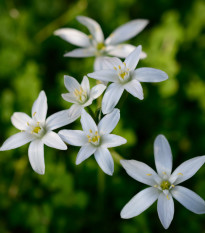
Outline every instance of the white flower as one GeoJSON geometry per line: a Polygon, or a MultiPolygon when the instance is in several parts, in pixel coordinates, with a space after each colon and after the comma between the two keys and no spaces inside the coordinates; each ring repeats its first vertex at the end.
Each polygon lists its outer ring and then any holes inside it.
{"type": "Polygon", "coordinates": [[[70,93],[62,94],[63,99],[69,102],[73,103],[73,104],[70,109],[70,111],[74,111],[76,116],[77,115],[80,116],[83,109],[88,106],[92,104],[93,100],[97,98],[102,94],[106,87],[105,85],[101,84],[99,84],[95,86],[91,89],[90,88],[89,80],[88,80],[87,76],[84,76],[81,85],[77,82],[77,80],[70,76],[66,76],[65,74],[64,78],[64,82],[66,87],[69,92],[70,93]]]}
{"type": "Polygon", "coordinates": [[[160,70],[152,68],[140,68],[135,70],[135,66],[136,67],[140,58],[141,50],[141,46],[138,46],[133,52],[128,55],[124,62],[117,58],[110,58],[104,59],[104,66],[106,69],[87,74],[90,77],[99,80],[107,82],[113,82],[107,89],[103,97],[102,104],[102,113],[106,114],[112,111],[117,104],[124,90],[125,90],[131,94],[135,97],[139,98],[141,101],[143,98],[143,90],[140,82],[160,82],[169,78],[166,73],[160,70]]]}
{"type": "Polygon", "coordinates": [[[67,148],[66,144],[62,140],[57,133],[51,131],[68,124],[72,122],[76,119],[76,115],[70,112],[70,110],[64,110],[56,113],[52,115],[46,119],[47,109],[47,99],[44,91],[41,91],[37,99],[34,103],[32,109],[32,118],[26,114],[21,112],[17,112],[12,115],[11,120],[12,124],[18,129],[22,131],[12,136],[5,141],[0,149],[2,151],[13,149],[21,146],[31,141],[28,152],[29,160],[34,171],[40,174],[45,174],[44,151],[44,144],[50,147],[62,150],[66,150],[67,148]]]}
{"type": "MultiPolygon", "coordinates": [[[[82,16],[78,16],[77,19],[80,23],[86,26],[91,34],[90,37],[82,32],[75,29],[67,28],[60,29],[55,31],[54,34],[60,37],[70,43],[81,47],[83,48],[77,49],[72,51],[65,54],[65,56],[70,57],[86,57],[97,56],[94,66],[95,70],[99,70],[101,67],[101,60],[102,56],[110,55],[124,58],[136,48],[136,47],[129,44],[120,44],[120,43],[129,39],[135,36],[143,30],[148,23],[148,20],[140,19],[131,21],[119,27],[104,41],[104,36],[101,28],[99,24],[94,20],[88,17],[82,16]]],[[[147,57],[145,53],[142,53],[141,58],[147,57]]]]}
{"type": "Polygon", "coordinates": [[[97,126],[94,121],[90,115],[84,110],[82,111],[81,120],[83,131],[77,130],[60,130],[59,134],[63,140],[69,144],[76,146],[82,146],[77,156],[76,163],[78,165],[93,154],[97,162],[103,171],[108,175],[112,175],[114,170],[114,163],[111,154],[107,148],[114,147],[121,145],[126,143],[126,139],[123,138],[117,135],[111,134],[110,133],[116,126],[120,118],[120,113],[118,109],[114,109],[113,112],[107,115],[102,118],[97,126]]]}
{"type": "Polygon", "coordinates": [[[151,168],[147,165],[141,162],[133,160],[121,160],[121,164],[129,175],[138,181],[151,186],[151,187],[145,189],[134,196],[124,207],[121,212],[121,217],[126,219],[134,217],[141,213],[149,207],[158,199],[157,208],[158,214],[161,222],[164,228],[167,229],[172,221],[174,214],[174,206],[173,197],[178,201],[185,207],[189,210],[197,214],[201,214],[205,213],[205,202],[202,198],[192,191],[184,187],[177,185],[193,176],[204,163],[205,161],[205,156],[200,156],[190,159],[186,161],[176,168],[171,175],[172,167],[172,156],[171,149],[167,140],[163,135],[159,135],[155,140],[154,145],[154,150],[155,162],[157,173],[151,168]]]}

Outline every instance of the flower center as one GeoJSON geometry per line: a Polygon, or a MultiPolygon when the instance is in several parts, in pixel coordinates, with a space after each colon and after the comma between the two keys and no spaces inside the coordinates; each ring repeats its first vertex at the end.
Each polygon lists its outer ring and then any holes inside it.
{"type": "Polygon", "coordinates": [[[163,190],[167,189],[168,191],[171,185],[171,183],[167,180],[165,180],[161,182],[160,186],[162,189],[163,190]]]}
{"type": "Polygon", "coordinates": [[[89,142],[95,145],[98,145],[100,141],[100,135],[99,135],[97,130],[95,133],[95,135],[91,129],[89,130],[90,134],[86,136],[88,137],[88,141],[89,142]]]}
{"type": "Polygon", "coordinates": [[[123,61],[123,65],[121,68],[120,64],[118,67],[114,67],[115,70],[117,71],[119,79],[121,80],[119,81],[125,82],[123,81],[128,81],[130,76],[129,73],[129,68],[126,67],[126,63],[124,62],[123,61]]]}
{"type": "Polygon", "coordinates": [[[38,134],[41,129],[41,127],[37,126],[33,129],[33,131],[31,132],[38,134]]]}
{"type": "Polygon", "coordinates": [[[74,95],[75,95],[77,100],[81,103],[84,103],[85,102],[87,98],[87,94],[83,89],[81,86],[79,90],[77,89],[74,90],[74,95]]]}
{"type": "Polygon", "coordinates": [[[105,44],[103,42],[99,42],[101,43],[98,43],[96,47],[98,49],[96,50],[101,50],[105,48],[105,44]]]}

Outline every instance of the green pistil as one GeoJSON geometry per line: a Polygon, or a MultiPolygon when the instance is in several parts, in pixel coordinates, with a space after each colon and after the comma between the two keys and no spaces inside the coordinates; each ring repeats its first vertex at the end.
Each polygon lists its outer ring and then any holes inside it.
{"type": "Polygon", "coordinates": [[[163,180],[160,186],[162,189],[163,190],[167,189],[168,191],[171,185],[169,181],[164,180],[164,182],[163,180]]]}
{"type": "Polygon", "coordinates": [[[101,50],[105,47],[104,43],[101,42],[97,44],[97,50],[101,50]]]}

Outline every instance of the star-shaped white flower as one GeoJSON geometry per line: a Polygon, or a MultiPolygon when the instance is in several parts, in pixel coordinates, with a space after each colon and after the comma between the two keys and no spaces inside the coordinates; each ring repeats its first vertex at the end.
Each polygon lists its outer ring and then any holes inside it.
{"type": "Polygon", "coordinates": [[[193,176],[204,163],[205,161],[205,156],[200,156],[190,159],[186,161],[176,168],[172,174],[172,156],[171,149],[167,140],[163,135],[159,135],[155,140],[154,145],[154,150],[155,162],[157,173],[151,168],[147,165],[141,162],[133,160],[121,160],[122,165],[130,176],[138,181],[151,186],[152,187],[147,188],[140,192],[131,199],[124,207],[121,212],[121,217],[126,219],[134,217],[139,215],[154,203],[158,199],[157,207],[159,218],[164,228],[167,229],[172,221],[174,214],[174,206],[173,197],[178,201],[185,207],[189,210],[197,214],[201,214],[205,213],[205,202],[202,198],[192,191],[182,186],[178,185],[179,184],[193,176]]]}
{"type": "Polygon", "coordinates": [[[114,170],[114,163],[111,154],[107,148],[115,147],[123,144],[127,142],[124,138],[117,135],[111,134],[110,133],[116,126],[120,118],[120,113],[118,109],[114,109],[113,112],[107,115],[102,118],[98,125],[97,125],[90,115],[84,110],[82,111],[81,120],[83,131],[77,130],[60,130],[59,134],[63,140],[69,144],[76,146],[82,146],[77,156],[76,163],[78,165],[93,154],[97,162],[103,171],[108,175],[112,175],[114,170]]]}
{"type": "Polygon", "coordinates": [[[90,85],[87,76],[84,76],[83,80],[82,81],[80,85],[77,81],[77,80],[70,76],[68,76],[64,75],[64,80],[65,86],[69,92],[70,93],[62,94],[63,99],[73,104],[70,109],[70,111],[74,111],[75,115],[76,115],[80,116],[83,109],[88,106],[92,104],[93,100],[98,98],[103,92],[106,88],[106,86],[102,84],[99,84],[90,89],[90,85]]]}
{"type": "MultiPolygon", "coordinates": [[[[96,56],[96,58],[94,66],[95,70],[99,70],[101,67],[101,62],[104,56],[110,55],[113,56],[124,58],[136,48],[135,46],[128,44],[121,44],[121,42],[128,40],[133,37],[140,33],[146,26],[148,24],[148,20],[140,19],[133,20],[119,27],[104,41],[104,36],[101,28],[99,24],[94,20],[88,17],[82,16],[78,16],[77,19],[80,23],[87,27],[91,34],[90,37],[82,32],[75,29],[67,28],[59,29],[54,32],[54,34],[60,37],[70,43],[81,47],[83,48],[77,49],[72,51],[65,54],[64,56],[71,57],[87,57],[96,56]]],[[[147,57],[145,53],[142,53],[141,58],[147,57]]]]}
{"type": "Polygon", "coordinates": [[[10,137],[5,141],[0,149],[2,151],[13,149],[21,146],[31,141],[29,148],[28,153],[30,163],[34,171],[40,174],[45,174],[44,151],[44,144],[50,147],[62,150],[66,150],[67,148],[66,144],[62,140],[57,133],[51,131],[68,124],[72,122],[76,119],[76,115],[69,110],[64,110],[56,113],[52,115],[46,119],[47,109],[47,98],[44,91],[41,91],[37,99],[34,103],[32,109],[32,118],[26,114],[21,112],[17,112],[12,115],[11,120],[12,124],[18,129],[22,131],[10,137]]]}
{"type": "Polygon", "coordinates": [[[117,58],[110,58],[104,59],[104,69],[88,74],[89,77],[99,80],[107,82],[112,82],[107,89],[103,97],[102,104],[102,113],[106,114],[112,111],[117,104],[124,90],[125,90],[131,94],[135,97],[139,98],[141,101],[143,98],[143,90],[140,82],[160,82],[169,78],[166,73],[160,70],[152,68],[142,68],[134,69],[137,65],[140,58],[141,50],[141,46],[138,46],[133,52],[128,55],[124,62],[117,58]]]}

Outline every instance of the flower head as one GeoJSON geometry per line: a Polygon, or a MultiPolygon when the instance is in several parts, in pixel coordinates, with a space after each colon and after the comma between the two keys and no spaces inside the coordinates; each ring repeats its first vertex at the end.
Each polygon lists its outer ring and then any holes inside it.
{"type": "MultiPolygon", "coordinates": [[[[72,51],[65,54],[65,56],[72,57],[84,57],[97,56],[94,67],[98,71],[101,67],[101,62],[104,56],[110,55],[124,58],[136,48],[129,44],[121,44],[121,42],[125,41],[135,36],[143,30],[148,23],[148,20],[140,19],[131,21],[119,27],[105,40],[102,30],[99,24],[94,20],[88,17],[82,16],[78,16],[77,19],[80,23],[87,27],[91,35],[87,35],[78,30],[69,28],[59,29],[54,32],[54,34],[60,37],[70,43],[81,47],[83,48],[77,49],[72,51]]],[[[145,53],[142,53],[141,58],[147,57],[145,53]]]]}
{"type": "Polygon", "coordinates": [[[114,170],[114,163],[111,154],[107,148],[114,147],[121,145],[126,143],[126,139],[117,135],[111,134],[110,133],[116,126],[120,118],[120,113],[118,109],[114,109],[113,112],[107,115],[102,118],[97,126],[95,122],[89,114],[84,110],[82,110],[81,121],[83,131],[77,130],[60,130],[59,134],[63,140],[69,144],[76,146],[82,146],[77,156],[76,164],[79,164],[89,157],[93,154],[97,162],[103,171],[108,175],[112,175],[114,170]]]}
{"type": "Polygon", "coordinates": [[[160,82],[169,78],[166,73],[160,70],[152,68],[144,68],[134,69],[137,65],[140,58],[141,50],[141,46],[138,46],[134,51],[127,56],[124,62],[117,58],[108,58],[104,59],[103,70],[101,70],[88,74],[88,77],[107,82],[112,82],[107,89],[103,97],[102,104],[102,113],[106,114],[112,111],[117,104],[124,90],[125,90],[131,94],[135,97],[139,98],[141,101],[143,98],[143,90],[140,82],[160,82]]]}
{"type": "Polygon", "coordinates": [[[94,86],[91,90],[90,87],[89,81],[86,75],[84,77],[81,84],[78,83],[77,80],[70,76],[64,76],[64,82],[66,87],[69,92],[70,93],[62,94],[63,99],[74,104],[72,106],[70,109],[71,112],[72,110],[75,114],[76,115],[80,116],[83,108],[88,106],[92,104],[93,100],[97,98],[102,94],[106,87],[105,85],[101,84],[94,86]]]}
{"type": "Polygon", "coordinates": [[[62,150],[66,150],[67,148],[66,144],[62,140],[59,135],[52,131],[53,130],[68,124],[72,122],[76,119],[76,115],[69,110],[64,110],[56,113],[52,115],[46,119],[47,109],[47,99],[44,91],[41,91],[37,99],[34,103],[32,109],[32,118],[26,114],[21,112],[17,112],[12,115],[11,120],[12,124],[18,129],[22,131],[12,136],[5,141],[0,149],[2,151],[13,149],[21,146],[31,141],[29,148],[28,154],[29,156],[29,160],[34,171],[40,174],[45,174],[44,151],[44,144],[50,147],[62,150]]]}
{"type": "Polygon", "coordinates": [[[186,161],[176,168],[172,174],[172,156],[170,147],[168,142],[163,135],[159,135],[155,140],[154,145],[154,150],[155,162],[157,173],[151,168],[147,165],[141,162],[133,160],[121,160],[121,164],[129,175],[138,181],[151,186],[152,187],[147,188],[140,192],[131,199],[124,207],[121,212],[121,217],[126,219],[134,217],[141,213],[149,207],[158,199],[157,208],[159,217],[162,224],[165,229],[169,227],[174,215],[174,206],[173,197],[178,201],[185,207],[189,210],[197,214],[201,214],[205,213],[205,202],[202,198],[192,191],[186,188],[179,185],[177,185],[193,176],[204,163],[205,161],[205,156],[199,156],[186,161]]]}

